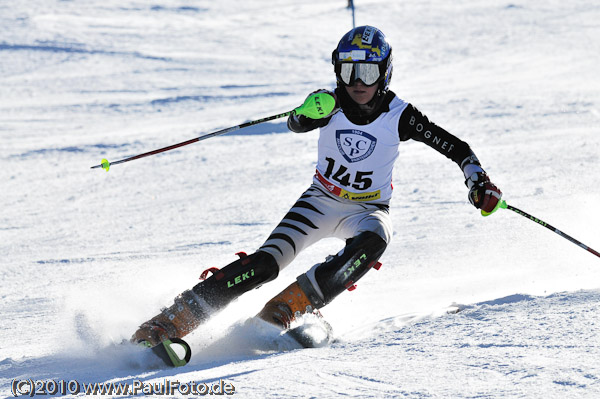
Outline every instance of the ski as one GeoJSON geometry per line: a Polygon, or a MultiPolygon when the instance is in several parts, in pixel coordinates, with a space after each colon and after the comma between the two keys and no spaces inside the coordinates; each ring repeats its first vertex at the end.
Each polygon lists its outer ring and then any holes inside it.
{"type": "Polygon", "coordinates": [[[190,346],[183,340],[179,338],[169,338],[160,342],[159,344],[152,346],[145,341],[141,342],[140,345],[147,347],[169,367],[182,367],[189,363],[192,353],[190,346]],[[180,351],[183,350],[183,356],[178,355],[177,347],[181,348],[180,351]]]}
{"type": "Polygon", "coordinates": [[[282,331],[282,335],[291,337],[293,339],[304,348],[320,348],[328,346],[333,342],[333,330],[331,326],[321,315],[311,314],[305,314],[294,322],[290,329],[284,330],[282,331]]]}
{"type": "Polygon", "coordinates": [[[258,316],[251,317],[242,322],[240,322],[233,327],[228,337],[223,339],[223,343],[230,339],[238,343],[245,342],[244,349],[253,348],[259,353],[272,352],[281,352],[309,348],[320,348],[327,347],[335,341],[333,330],[330,324],[324,320],[321,315],[308,314],[300,316],[292,322],[291,326],[287,327],[268,321],[258,316]]]}

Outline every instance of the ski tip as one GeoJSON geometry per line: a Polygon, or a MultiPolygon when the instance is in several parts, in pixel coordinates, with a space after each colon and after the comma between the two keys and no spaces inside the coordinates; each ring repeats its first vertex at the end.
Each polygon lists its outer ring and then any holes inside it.
{"type": "Polygon", "coordinates": [[[179,367],[187,365],[191,358],[191,348],[186,342],[178,338],[171,338],[163,341],[159,344],[151,348],[151,349],[156,355],[162,359],[165,364],[171,367],[179,367]],[[184,352],[183,356],[180,355],[176,349],[178,347],[182,348],[184,352]]]}
{"type": "Polygon", "coordinates": [[[304,348],[320,348],[329,346],[333,340],[333,330],[330,324],[321,317],[310,315],[305,315],[301,324],[282,333],[292,338],[304,348]]]}
{"type": "Polygon", "coordinates": [[[454,304],[445,309],[446,314],[456,314],[460,312],[461,312],[462,308],[461,306],[454,304]]]}

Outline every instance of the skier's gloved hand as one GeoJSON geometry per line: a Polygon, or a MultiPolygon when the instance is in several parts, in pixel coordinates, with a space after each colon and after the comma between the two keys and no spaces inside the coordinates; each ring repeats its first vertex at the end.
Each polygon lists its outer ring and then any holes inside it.
{"type": "Polygon", "coordinates": [[[340,110],[335,94],[330,91],[322,89],[314,92],[309,95],[301,106],[295,109],[288,119],[288,127],[292,132],[300,133],[307,132],[317,128],[325,126],[329,122],[329,118],[340,110]]]}
{"type": "Polygon", "coordinates": [[[469,189],[468,199],[478,209],[480,209],[483,216],[488,216],[493,213],[498,209],[502,195],[501,190],[491,182],[487,174],[483,171],[473,173],[465,182],[465,183],[469,189]]]}
{"type": "Polygon", "coordinates": [[[321,89],[313,92],[307,97],[302,105],[294,110],[294,115],[306,117],[310,119],[321,119],[329,117],[339,111],[340,107],[337,101],[337,99],[334,93],[325,89],[321,89]]]}

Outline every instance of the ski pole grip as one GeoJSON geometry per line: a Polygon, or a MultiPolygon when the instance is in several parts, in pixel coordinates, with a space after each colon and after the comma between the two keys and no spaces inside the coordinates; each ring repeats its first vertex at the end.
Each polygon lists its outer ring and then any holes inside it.
{"type": "Polygon", "coordinates": [[[330,94],[326,92],[317,92],[319,93],[314,93],[308,96],[303,104],[295,109],[294,112],[298,115],[303,115],[311,119],[320,119],[326,117],[334,111],[336,104],[336,99],[330,94]]]}
{"type": "Polygon", "coordinates": [[[505,200],[501,199],[496,205],[494,209],[490,212],[486,212],[483,210],[481,210],[481,214],[482,216],[486,217],[492,214],[498,210],[499,208],[506,209],[508,206],[505,200]]]}

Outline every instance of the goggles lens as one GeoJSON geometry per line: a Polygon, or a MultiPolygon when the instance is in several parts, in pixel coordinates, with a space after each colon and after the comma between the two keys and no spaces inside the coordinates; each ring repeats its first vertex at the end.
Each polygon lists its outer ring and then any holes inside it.
{"type": "Polygon", "coordinates": [[[374,84],[379,80],[380,76],[379,66],[377,64],[369,63],[340,63],[340,77],[346,85],[352,85],[355,81],[360,80],[366,85],[370,86],[374,84]]]}

